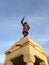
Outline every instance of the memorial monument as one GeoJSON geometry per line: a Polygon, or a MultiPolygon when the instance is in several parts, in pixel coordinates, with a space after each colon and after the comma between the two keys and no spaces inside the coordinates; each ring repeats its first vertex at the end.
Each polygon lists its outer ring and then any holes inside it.
{"type": "Polygon", "coordinates": [[[32,40],[27,36],[28,35],[28,31],[30,29],[29,25],[27,24],[28,28],[26,27],[26,24],[24,25],[23,20],[24,20],[24,17],[21,22],[24,28],[23,28],[23,32],[22,33],[23,33],[24,37],[17,42],[15,42],[15,44],[13,46],[11,46],[11,48],[4,53],[6,54],[5,61],[4,65],[48,65],[47,58],[46,58],[46,52],[41,48],[40,45],[32,40]],[[26,28],[25,27],[26,27],[26,28]],[[26,28],[27,28],[27,29],[26,28]],[[26,30],[25,30],[26,29],[26,30]],[[24,30],[25,30],[25,31],[24,30]],[[27,30],[27,31],[26,31],[27,30]]]}

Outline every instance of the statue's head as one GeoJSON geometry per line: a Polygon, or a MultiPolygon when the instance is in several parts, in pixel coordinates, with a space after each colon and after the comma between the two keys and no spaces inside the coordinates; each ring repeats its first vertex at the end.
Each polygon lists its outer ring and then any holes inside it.
{"type": "Polygon", "coordinates": [[[24,24],[27,24],[27,22],[24,22],[24,24]]]}

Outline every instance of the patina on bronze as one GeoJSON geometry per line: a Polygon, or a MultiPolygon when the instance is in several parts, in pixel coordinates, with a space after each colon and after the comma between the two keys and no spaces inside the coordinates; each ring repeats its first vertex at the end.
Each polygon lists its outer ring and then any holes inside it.
{"type": "Polygon", "coordinates": [[[21,21],[22,27],[23,25],[23,29],[22,33],[24,36],[25,38],[28,34],[28,30],[30,29],[30,26],[26,23],[28,22],[23,22],[25,17],[23,17],[21,21]]]}

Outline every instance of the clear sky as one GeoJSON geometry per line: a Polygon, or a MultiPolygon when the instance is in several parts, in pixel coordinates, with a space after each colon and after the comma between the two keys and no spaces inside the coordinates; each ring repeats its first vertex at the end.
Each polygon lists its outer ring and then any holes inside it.
{"type": "Polygon", "coordinates": [[[23,37],[22,32],[22,26],[20,22],[24,15],[25,17],[25,21],[27,21],[30,26],[29,35],[28,35],[31,39],[35,41],[39,44],[40,44],[43,49],[47,52],[48,55],[49,53],[49,0],[0,0],[0,64],[2,62],[3,63],[5,58],[5,54],[4,54],[6,50],[10,48],[11,46],[12,45],[17,41],[21,39],[23,37]]]}

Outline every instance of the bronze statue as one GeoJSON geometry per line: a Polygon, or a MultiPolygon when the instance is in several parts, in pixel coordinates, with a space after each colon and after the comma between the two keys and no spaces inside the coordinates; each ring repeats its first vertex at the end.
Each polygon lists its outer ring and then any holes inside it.
{"type": "Polygon", "coordinates": [[[21,21],[21,23],[23,27],[23,32],[22,32],[24,36],[24,37],[28,35],[28,31],[30,28],[30,26],[26,23],[28,22],[23,22],[25,17],[23,17],[21,21]]]}

